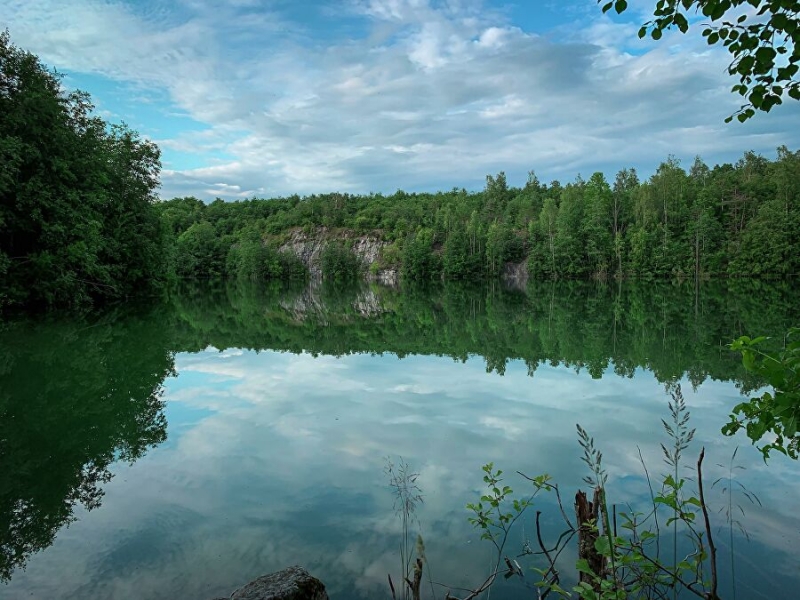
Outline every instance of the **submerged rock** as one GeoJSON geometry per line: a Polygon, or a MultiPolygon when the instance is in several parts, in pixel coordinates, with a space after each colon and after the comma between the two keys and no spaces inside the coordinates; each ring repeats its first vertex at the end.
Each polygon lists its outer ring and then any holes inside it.
{"type": "Polygon", "coordinates": [[[234,592],[229,598],[217,598],[213,600],[329,600],[323,583],[311,575],[303,568],[299,566],[292,566],[281,571],[260,577],[234,592]]]}

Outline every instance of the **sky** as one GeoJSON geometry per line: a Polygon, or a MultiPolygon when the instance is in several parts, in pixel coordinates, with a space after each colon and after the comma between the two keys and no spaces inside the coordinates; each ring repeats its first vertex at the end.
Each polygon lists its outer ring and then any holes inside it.
{"type": "Polygon", "coordinates": [[[13,42],[65,74],[64,86],[89,91],[99,114],[112,123],[123,121],[162,149],[162,199],[192,194],[206,201],[332,192],[381,193],[483,188],[486,175],[505,171],[511,185],[523,186],[531,170],[543,181],[569,181],[601,170],[610,180],[620,168],[634,167],[646,178],[671,154],[688,167],[698,154],[708,163],[734,162],[749,149],[773,159],[777,146],[800,147],[800,103],[791,101],[744,124],[723,122],[741,105],[730,90],[735,81],[727,75],[728,53],[705,45],[697,25],[686,35],[668,33],[658,42],[637,39],[637,29],[652,11],[654,0],[631,0],[625,15],[603,14],[595,0],[23,0],[0,0],[0,28],[8,27],[13,42]]]}

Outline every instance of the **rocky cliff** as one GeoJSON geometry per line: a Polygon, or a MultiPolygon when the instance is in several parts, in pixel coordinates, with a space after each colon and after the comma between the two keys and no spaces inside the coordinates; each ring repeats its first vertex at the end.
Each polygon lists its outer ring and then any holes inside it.
{"type": "MultiPolygon", "coordinates": [[[[312,279],[317,280],[322,278],[321,263],[321,255],[327,245],[334,242],[345,242],[364,264],[367,279],[386,285],[395,286],[399,283],[399,273],[396,267],[383,268],[381,259],[383,250],[391,244],[374,234],[360,234],[352,231],[339,229],[333,230],[322,227],[309,232],[302,229],[292,230],[279,249],[292,252],[300,259],[310,272],[312,279]]],[[[520,263],[505,263],[501,279],[509,286],[522,289],[528,284],[528,265],[527,260],[520,263]]]]}
{"type": "Polygon", "coordinates": [[[321,279],[321,255],[328,243],[344,241],[351,245],[351,250],[363,261],[369,279],[388,285],[396,285],[398,281],[398,273],[396,268],[376,269],[373,265],[380,264],[381,252],[389,243],[374,235],[367,235],[359,234],[345,230],[330,230],[323,227],[310,232],[299,229],[293,230],[286,241],[280,247],[280,251],[291,251],[305,264],[314,279],[321,279]]]}

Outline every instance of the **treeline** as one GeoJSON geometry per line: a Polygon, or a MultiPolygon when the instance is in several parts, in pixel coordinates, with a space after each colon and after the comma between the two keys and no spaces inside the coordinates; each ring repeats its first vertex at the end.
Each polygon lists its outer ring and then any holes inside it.
{"type": "Polygon", "coordinates": [[[62,91],[59,73],[49,71],[35,56],[12,45],[7,31],[0,33],[0,308],[5,304],[29,306],[42,305],[81,305],[93,301],[125,298],[161,280],[165,272],[161,222],[152,207],[159,182],[159,149],[123,125],[110,125],[95,115],[88,94],[62,91]]]}
{"type": "Polygon", "coordinates": [[[675,158],[668,158],[647,181],[640,181],[635,169],[622,169],[611,184],[601,173],[563,185],[557,181],[543,185],[532,172],[524,188],[509,187],[504,173],[487,177],[486,188],[478,193],[455,189],[449,192],[382,195],[333,194],[226,202],[219,199],[207,205],[195,198],[177,198],[157,205],[166,228],[172,233],[174,271],[182,276],[245,275],[268,272],[271,277],[297,276],[300,267],[259,268],[263,261],[248,258],[261,251],[271,265],[290,260],[278,252],[288,233],[302,228],[308,235],[324,230],[329,237],[338,230],[343,239],[366,234],[386,242],[375,268],[396,268],[409,280],[494,278],[502,273],[506,264],[526,261],[530,275],[540,280],[553,278],[767,276],[785,277],[800,272],[800,254],[795,241],[800,227],[800,153],[780,147],[774,162],[748,151],[737,163],[709,167],[698,157],[687,172],[675,158]]]}

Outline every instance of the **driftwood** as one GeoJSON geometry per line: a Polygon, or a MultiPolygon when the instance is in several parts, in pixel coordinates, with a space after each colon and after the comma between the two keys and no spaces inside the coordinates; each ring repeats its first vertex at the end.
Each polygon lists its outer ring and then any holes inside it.
{"type": "MultiPolygon", "coordinates": [[[[599,532],[599,519],[601,495],[600,487],[594,489],[593,501],[589,502],[586,493],[580,490],[576,493],[575,502],[575,511],[579,528],[578,533],[578,559],[586,559],[592,572],[601,578],[605,571],[605,558],[597,552],[595,545],[599,532]]],[[[579,572],[579,581],[589,583],[599,593],[599,586],[587,573],[579,572]]]]}

